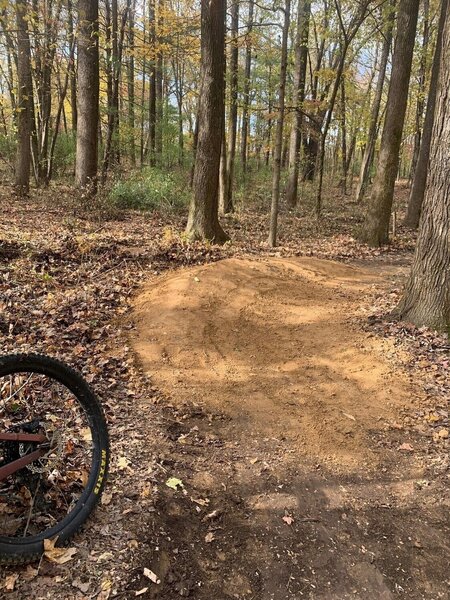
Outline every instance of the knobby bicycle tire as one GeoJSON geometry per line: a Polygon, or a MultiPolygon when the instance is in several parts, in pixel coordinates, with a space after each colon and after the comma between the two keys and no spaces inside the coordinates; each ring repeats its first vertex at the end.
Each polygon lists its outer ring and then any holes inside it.
{"type": "Polygon", "coordinates": [[[104,487],[107,475],[109,462],[109,438],[103,410],[98,399],[87,383],[79,373],[64,363],[48,356],[36,354],[17,354],[0,356],[0,377],[26,372],[47,376],[65,386],[75,397],[83,409],[88,420],[92,436],[92,461],[90,473],[85,487],[72,510],[56,525],[33,536],[18,538],[0,536],[0,564],[7,565],[28,563],[38,559],[44,551],[44,540],[57,538],[56,546],[62,546],[73,536],[89,516],[99,499],[104,487]]]}

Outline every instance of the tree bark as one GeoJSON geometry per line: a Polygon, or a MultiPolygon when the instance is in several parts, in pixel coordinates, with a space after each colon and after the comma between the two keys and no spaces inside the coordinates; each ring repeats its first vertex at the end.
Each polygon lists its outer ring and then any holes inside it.
{"type": "Polygon", "coordinates": [[[131,164],[134,166],[136,162],[135,131],[135,76],[134,53],[134,36],[136,0],[132,0],[129,16],[128,25],[128,39],[129,53],[127,65],[127,77],[128,99],[128,120],[130,147],[130,156],[131,164]]]}
{"type": "Polygon", "coordinates": [[[436,98],[435,120],[432,133],[428,180],[420,223],[417,243],[410,276],[404,295],[397,310],[401,318],[411,322],[418,326],[425,326],[450,332],[450,12],[446,6],[439,80],[436,98]]]}
{"type": "Polygon", "coordinates": [[[435,50],[434,54],[426,112],[421,143],[415,173],[404,224],[409,227],[416,229],[419,223],[422,205],[427,181],[428,169],[428,163],[430,154],[431,138],[433,126],[440,62],[442,50],[442,40],[444,23],[447,10],[449,5],[448,0],[442,0],[435,50]]]}
{"type": "Polygon", "coordinates": [[[295,72],[294,76],[293,105],[297,110],[295,116],[294,125],[291,134],[289,160],[289,171],[288,182],[286,192],[286,200],[287,204],[290,208],[294,208],[297,204],[298,190],[298,182],[300,162],[300,155],[303,118],[303,104],[305,97],[305,88],[307,68],[309,29],[310,16],[311,14],[311,0],[301,0],[298,9],[297,28],[295,52],[295,72]]]}
{"type": "Polygon", "coordinates": [[[347,195],[347,185],[348,165],[347,154],[348,156],[347,141],[347,130],[346,107],[347,103],[346,100],[345,79],[344,76],[341,80],[341,154],[341,178],[339,183],[344,195],[347,195]]]}
{"type": "Polygon", "coordinates": [[[77,78],[78,100],[78,114],[76,160],[76,185],[91,193],[95,193],[97,180],[97,162],[99,110],[99,61],[98,38],[98,0],[78,0],[79,23],[78,44],[78,71],[77,78]]]}
{"type": "MultiPolygon", "coordinates": [[[[338,92],[341,85],[341,79],[344,71],[347,54],[351,43],[358,31],[367,16],[367,11],[371,0],[365,0],[359,4],[347,29],[344,25],[341,13],[338,14],[340,26],[340,35],[341,39],[340,46],[340,51],[337,60],[336,76],[334,82],[320,138],[319,152],[317,159],[318,174],[319,176],[315,210],[317,218],[320,218],[322,207],[322,196],[326,142],[327,137],[330,126],[338,92]]],[[[337,9],[339,4],[335,3],[337,9]]]]}
{"type": "Polygon", "coordinates": [[[201,80],[198,125],[198,139],[196,151],[192,198],[186,232],[191,239],[208,240],[217,243],[224,243],[228,238],[221,226],[218,217],[218,193],[224,105],[225,29],[226,0],[201,0],[201,80]]]}
{"type": "Polygon", "coordinates": [[[122,14],[120,29],[118,27],[118,9],[117,0],[112,0],[111,8],[112,46],[112,86],[108,109],[108,124],[102,168],[102,184],[106,182],[107,174],[110,164],[113,163],[118,164],[120,157],[120,143],[117,138],[119,135],[119,88],[121,72],[123,47],[126,25],[131,5],[131,0],[127,0],[126,5],[122,14]]]}
{"type": "Polygon", "coordinates": [[[228,150],[226,160],[226,171],[227,183],[224,190],[224,200],[222,209],[225,215],[233,211],[233,190],[234,170],[236,147],[237,119],[238,73],[238,39],[239,17],[239,0],[233,0],[231,11],[231,37],[230,60],[230,103],[228,133],[228,150]]]}
{"type": "Polygon", "coordinates": [[[156,142],[156,51],[156,34],[155,11],[155,0],[149,0],[149,38],[152,56],[150,63],[150,73],[149,84],[150,88],[149,109],[149,145],[148,149],[150,157],[150,165],[155,166],[156,142]]]}
{"type": "Polygon", "coordinates": [[[361,236],[361,240],[374,247],[381,246],[389,242],[389,225],[393,200],[395,182],[399,165],[399,156],[408,97],[408,93],[419,6],[419,0],[400,0],[398,9],[397,32],[387,104],[376,177],[375,178],[367,214],[361,236]]]}
{"type": "Polygon", "coordinates": [[[355,198],[356,202],[361,202],[366,192],[370,177],[370,172],[372,167],[375,150],[375,145],[377,136],[379,116],[387,67],[392,40],[394,21],[394,0],[390,3],[389,8],[390,12],[384,34],[383,44],[379,68],[379,73],[376,86],[375,96],[373,102],[368,134],[367,140],[361,165],[360,173],[355,198]]]}
{"type": "Polygon", "coordinates": [[[18,56],[17,65],[17,77],[18,81],[17,100],[18,117],[17,118],[17,146],[15,172],[15,188],[19,196],[26,196],[29,191],[29,184],[31,161],[31,148],[30,144],[31,128],[31,108],[33,101],[33,95],[31,69],[30,44],[27,21],[27,0],[17,0],[16,5],[17,40],[17,52],[18,56]]]}
{"type": "Polygon", "coordinates": [[[67,0],[68,20],[68,32],[69,42],[74,49],[68,67],[70,71],[70,101],[71,109],[72,131],[76,134],[77,126],[77,101],[76,78],[76,64],[75,66],[76,43],[74,44],[73,8],[72,0],[67,0]]]}
{"type": "Polygon", "coordinates": [[[291,0],[285,0],[284,10],[284,16],[281,51],[281,65],[280,72],[278,102],[279,106],[278,111],[275,139],[274,160],[272,180],[272,196],[270,218],[270,225],[268,243],[270,247],[276,247],[277,243],[277,233],[280,187],[280,180],[281,162],[285,108],[285,93],[286,81],[287,59],[287,51],[290,21],[291,0]]]}
{"type": "Polygon", "coordinates": [[[427,71],[427,58],[430,34],[429,13],[430,9],[429,0],[423,0],[423,29],[419,71],[419,83],[417,95],[415,123],[415,129],[413,155],[411,165],[409,180],[411,183],[413,181],[419,153],[420,149],[422,134],[424,108],[425,104],[425,91],[427,71]]]}
{"type": "Polygon", "coordinates": [[[248,151],[249,118],[250,102],[250,95],[252,52],[252,37],[254,13],[254,0],[249,0],[249,8],[247,28],[244,78],[243,93],[242,123],[241,132],[241,158],[242,168],[244,175],[247,171],[248,151]]]}
{"type": "Polygon", "coordinates": [[[157,27],[157,31],[158,33],[156,37],[157,48],[156,69],[155,76],[156,96],[155,100],[156,104],[155,146],[155,157],[156,163],[160,164],[162,159],[163,143],[163,119],[164,113],[163,109],[164,105],[163,86],[163,79],[164,73],[163,69],[164,63],[162,46],[163,40],[161,34],[164,21],[162,12],[163,6],[163,0],[158,0],[157,27]]]}

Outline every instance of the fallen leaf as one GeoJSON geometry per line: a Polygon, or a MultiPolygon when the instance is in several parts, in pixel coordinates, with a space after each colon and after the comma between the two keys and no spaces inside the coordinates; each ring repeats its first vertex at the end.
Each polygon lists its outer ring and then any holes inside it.
{"type": "Polygon", "coordinates": [[[294,518],[288,515],[286,515],[282,517],[282,519],[286,524],[290,525],[294,522],[294,518]]]}
{"type": "Polygon", "coordinates": [[[208,532],[205,537],[205,542],[207,543],[211,543],[215,538],[214,533],[212,532],[208,532]]]}
{"type": "Polygon", "coordinates": [[[35,568],[30,565],[28,565],[24,573],[23,574],[24,579],[28,581],[33,579],[37,576],[39,571],[35,568]]]}
{"type": "Polygon", "coordinates": [[[171,477],[165,482],[166,486],[172,489],[177,490],[179,488],[183,489],[184,487],[183,481],[175,477],[171,477]]]}
{"type": "Polygon", "coordinates": [[[9,591],[13,591],[15,587],[15,585],[19,577],[19,573],[11,573],[13,574],[7,576],[5,580],[4,588],[9,591]]]}
{"type": "Polygon", "coordinates": [[[124,456],[122,456],[118,458],[117,463],[117,468],[120,470],[126,469],[127,468],[129,464],[129,460],[124,456]]]}
{"type": "Polygon", "coordinates": [[[81,429],[80,433],[84,441],[88,442],[92,441],[92,433],[90,428],[85,428],[81,429]]]}
{"type": "Polygon", "coordinates": [[[203,517],[202,522],[205,522],[220,517],[223,511],[219,509],[216,509],[214,510],[203,517]]]}
{"type": "Polygon", "coordinates": [[[103,493],[101,499],[101,504],[106,506],[109,505],[112,499],[113,495],[112,493],[103,493]]]}
{"type": "Polygon", "coordinates": [[[82,582],[80,579],[76,579],[72,581],[72,586],[78,589],[83,593],[85,593],[89,590],[90,584],[89,582],[82,582]]]}
{"type": "Polygon", "coordinates": [[[151,581],[156,584],[160,584],[162,582],[161,581],[157,575],[152,571],[149,569],[145,567],[143,571],[144,576],[150,579],[150,581],[151,581]]]}
{"type": "Polygon", "coordinates": [[[353,415],[346,413],[342,411],[341,411],[344,416],[351,420],[356,421],[356,419],[353,415]]]}
{"type": "Polygon", "coordinates": [[[113,558],[113,553],[109,551],[107,551],[99,555],[97,560],[101,561],[108,560],[112,558],[113,558]]]}
{"type": "Polygon", "coordinates": [[[201,506],[208,506],[210,502],[210,500],[206,498],[207,499],[199,499],[191,498],[191,501],[201,506]]]}
{"type": "Polygon", "coordinates": [[[58,537],[51,539],[44,539],[44,556],[50,561],[59,564],[64,564],[72,560],[74,556],[77,552],[77,548],[68,548],[60,547],[62,548],[55,547],[58,537]]]}
{"type": "Polygon", "coordinates": [[[404,443],[400,446],[399,446],[398,450],[403,451],[414,452],[414,448],[408,443],[404,443]]]}

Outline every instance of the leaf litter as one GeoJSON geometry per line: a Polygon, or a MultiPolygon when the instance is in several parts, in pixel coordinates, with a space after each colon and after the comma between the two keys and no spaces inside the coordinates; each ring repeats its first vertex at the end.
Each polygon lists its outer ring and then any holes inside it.
{"type": "MultiPolygon", "coordinates": [[[[109,421],[113,456],[118,457],[117,472],[112,472],[103,500],[83,532],[75,537],[72,548],[55,548],[52,541],[47,542],[46,555],[51,562],[6,571],[0,584],[12,599],[52,594],[56,583],[59,597],[73,598],[74,589],[101,600],[121,593],[145,596],[148,588],[135,586],[139,579],[130,575],[130,566],[142,564],[141,546],[129,545],[130,540],[141,539],[144,511],[153,556],[160,554],[164,573],[164,558],[156,546],[168,536],[160,512],[165,480],[158,465],[183,468],[183,459],[172,453],[161,435],[168,420],[177,421],[197,409],[187,406],[181,410],[174,408],[141,372],[126,341],[133,324],[127,320],[132,296],[143,282],[170,269],[216,261],[229,256],[310,256],[347,262],[370,264],[379,269],[408,264],[414,244],[413,236],[402,230],[391,246],[380,250],[368,249],[357,242],[354,233],[359,221],[348,217],[353,209],[346,206],[328,214],[319,228],[313,219],[297,214],[283,214],[280,232],[281,246],[274,252],[263,243],[268,220],[265,211],[243,210],[240,215],[224,218],[226,229],[231,232],[234,243],[221,248],[201,243],[186,244],[175,232],[185,225],[173,217],[127,213],[123,220],[102,223],[65,216],[64,210],[48,210],[45,222],[40,218],[43,209],[54,204],[54,191],[44,192],[26,202],[9,202],[10,190],[1,188],[5,216],[0,226],[0,332],[3,352],[47,352],[79,368],[101,398],[109,421]],[[80,568],[84,571],[83,582],[79,578],[80,568]],[[168,220],[173,233],[167,235],[168,220]],[[139,511],[134,510],[139,498],[139,511]]],[[[405,412],[398,425],[411,434],[411,440],[427,466],[427,481],[444,474],[448,449],[449,345],[446,337],[399,322],[389,316],[401,293],[398,275],[389,288],[375,289],[362,299],[359,314],[351,318],[357,327],[363,327],[371,335],[393,339],[399,351],[391,360],[409,370],[424,392],[422,405],[405,412]]],[[[178,595],[188,595],[195,587],[191,572],[168,572],[167,585],[178,595]]],[[[202,503],[198,517],[206,523],[223,514],[223,506],[204,514],[202,503]]],[[[399,430],[387,424],[384,443],[399,430]]],[[[209,547],[215,538],[213,531],[207,531],[204,538],[209,547]]],[[[226,560],[226,551],[214,548],[219,561],[226,560]]],[[[274,465],[264,456],[268,475],[274,465]]],[[[239,510],[231,501],[226,511],[239,510]]],[[[177,542],[167,542],[175,553],[177,542]]],[[[205,443],[198,437],[198,449],[205,443]]],[[[398,439],[397,448],[406,443],[398,439]]],[[[296,519],[293,514],[281,518],[296,519]]],[[[184,495],[179,502],[189,501],[184,495]]]]}

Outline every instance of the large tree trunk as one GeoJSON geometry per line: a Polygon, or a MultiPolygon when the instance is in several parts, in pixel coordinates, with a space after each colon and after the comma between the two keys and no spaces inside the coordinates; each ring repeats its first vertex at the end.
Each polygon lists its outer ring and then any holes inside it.
{"type": "Polygon", "coordinates": [[[27,0],[17,0],[16,5],[17,39],[17,52],[18,56],[17,67],[18,88],[17,95],[17,105],[18,111],[17,124],[18,128],[17,135],[17,147],[15,171],[15,185],[17,193],[21,196],[27,195],[29,191],[29,185],[31,158],[30,136],[31,134],[31,108],[33,101],[33,95],[31,71],[30,44],[27,22],[27,0]]]}
{"type": "Polygon", "coordinates": [[[76,160],[76,185],[92,193],[96,192],[99,107],[99,61],[98,38],[98,0],[78,0],[79,22],[78,45],[78,75],[77,79],[78,97],[78,114],[76,160]]]}
{"type": "Polygon", "coordinates": [[[289,159],[289,173],[286,191],[286,200],[287,204],[290,208],[294,208],[297,203],[299,170],[303,115],[303,104],[305,96],[305,86],[307,69],[309,26],[311,10],[311,0],[301,0],[298,9],[297,29],[295,51],[295,66],[293,99],[293,107],[297,109],[293,128],[291,133],[289,159]]]}
{"type": "Polygon", "coordinates": [[[242,121],[241,134],[241,156],[242,168],[244,175],[247,171],[248,149],[249,118],[250,100],[250,85],[252,54],[252,36],[253,26],[254,4],[254,0],[249,0],[249,8],[247,29],[246,44],[245,67],[244,75],[243,96],[242,121]]]}
{"type": "Polygon", "coordinates": [[[226,171],[227,183],[224,190],[224,200],[222,209],[225,214],[233,211],[233,191],[234,169],[236,146],[237,118],[238,74],[238,39],[239,17],[239,0],[233,0],[231,12],[231,38],[230,61],[230,104],[228,134],[228,150],[226,160],[226,171]]]}
{"type": "Polygon", "coordinates": [[[389,242],[389,225],[393,200],[395,182],[399,165],[399,156],[408,97],[408,93],[419,6],[419,0],[400,0],[398,11],[397,32],[388,97],[387,101],[386,114],[381,143],[377,172],[374,182],[367,214],[361,236],[362,240],[374,247],[381,246],[389,242]]]}
{"type": "Polygon", "coordinates": [[[193,194],[186,231],[189,238],[207,240],[220,244],[228,239],[218,220],[218,193],[224,105],[225,27],[226,0],[201,0],[201,80],[198,122],[198,139],[196,151],[193,185],[193,194]]]}
{"type": "Polygon", "coordinates": [[[378,122],[382,98],[386,72],[392,40],[394,20],[394,0],[389,3],[388,8],[390,12],[384,33],[382,51],[380,60],[379,71],[370,119],[367,141],[364,151],[356,193],[356,202],[360,202],[364,197],[369,181],[375,151],[375,147],[378,129],[378,122]]]}
{"type": "Polygon", "coordinates": [[[405,221],[405,225],[412,228],[418,227],[427,180],[431,141],[436,100],[437,87],[439,76],[439,71],[442,48],[442,40],[444,23],[447,10],[449,5],[447,0],[442,0],[437,36],[432,68],[431,78],[422,138],[411,191],[405,221]]]}
{"type": "Polygon", "coordinates": [[[450,12],[447,8],[443,37],[442,54],[440,67],[441,71],[437,91],[435,119],[432,134],[428,179],[416,248],[409,280],[403,297],[397,310],[401,317],[419,326],[426,326],[450,332],[450,176],[450,12]]]}
{"type": "Polygon", "coordinates": [[[282,151],[285,105],[286,69],[287,71],[287,49],[289,32],[290,20],[291,0],[285,0],[284,11],[284,18],[282,38],[280,78],[279,77],[278,109],[277,124],[275,138],[274,160],[272,182],[272,195],[270,219],[270,225],[268,243],[271,248],[277,246],[277,231],[280,189],[280,178],[282,151]]]}

